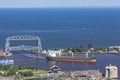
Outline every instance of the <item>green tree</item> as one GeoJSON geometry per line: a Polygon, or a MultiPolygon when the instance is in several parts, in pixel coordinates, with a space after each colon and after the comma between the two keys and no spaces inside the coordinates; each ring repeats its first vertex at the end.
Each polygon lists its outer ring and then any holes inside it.
{"type": "Polygon", "coordinates": [[[77,46],[75,48],[75,52],[85,52],[86,50],[86,48],[82,45],[77,46]]]}
{"type": "Polygon", "coordinates": [[[89,50],[90,48],[91,50],[92,46],[89,42],[88,47],[89,50]]]}
{"type": "Polygon", "coordinates": [[[80,52],[85,52],[86,50],[86,48],[82,45],[80,45],[79,48],[80,48],[80,52]]]}
{"type": "Polygon", "coordinates": [[[26,77],[30,76],[34,76],[33,75],[32,71],[27,71],[23,72],[19,72],[19,74],[26,77]]]}
{"type": "Polygon", "coordinates": [[[69,48],[66,48],[65,47],[64,52],[68,52],[72,49],[69,48]]]}
{"type": "Polygon", "coordinates": [[[97,46],[95,49],[94,47],[94,52],[98,52],[99,48],[97,46]]]}
{"type": "Polygon", "coordinates": [[[100,49],[104,52],[108,51],[108,47],[104,46],[100,49]]]}
{"type": "Polygon", "coordinates": [[[74,54],[75,52],[75,48],[72,48],[71,50],[74,54]]]}

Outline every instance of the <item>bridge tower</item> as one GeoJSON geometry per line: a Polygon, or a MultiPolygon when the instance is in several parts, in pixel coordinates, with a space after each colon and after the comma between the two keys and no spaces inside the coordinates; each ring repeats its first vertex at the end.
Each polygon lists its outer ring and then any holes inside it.
{"type": "Polygon", "coordinates": [[[38,52],[40,53],[42,49],[41,40],[42,39],[38,38],[38,52]]]}
{"type": "Polygon", "coordinates": [[[5,48],[5,52],[7,53],[11,52],[9,50],[10,45],[8,37],[6,40],[5,48]]]}

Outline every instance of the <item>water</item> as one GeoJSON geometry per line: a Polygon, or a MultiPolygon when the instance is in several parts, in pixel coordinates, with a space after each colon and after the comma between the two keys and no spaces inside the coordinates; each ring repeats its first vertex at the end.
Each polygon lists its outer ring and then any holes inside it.
{"type": "Polygon", "coordinates": [[[115,45],[120,45],[120,40],[119,35],[120,31],[120,9],[118,8],[113,8],[109,9],[105,8],[106,9],[98,8],[83,8],[69,9],[65,8],[67,9],[0,9],[0,44],[1,42],[0,47],[3,48],[4,48],[5,43],[5,39],[9,36],[16,35],[21,35],[25,34],[32,35],[36,35],[41,37],[42,41],[42,45],[44,49],[60,48],[69,47],[73,47],[80,44],[84,44],[86,47],[88,43],[90,43],[94,46],[101,46],[106,45],[110,46],[115,45]]]}
{"type": "MultiPolygon", "coordinates": [[[[63,71],[70,71],[85,70],[99,70],[103,73],[105,73],[105,66],[107,66],[111,64],[118,67],[118,72],[120,69],[120,65],[119,63],[120,59],[120,55],[118,54],[95,54],[97,61],[96,63],[87,63],[71,62],[65,62],[49,61],[48,60],[41,58],[37,58],[33,57],[36,55],[37,57],[37,54],[33,53],[21,52],[23,53],[19,52],[14,52],[14,54],[10,57],[4,57],[4,59],[14,59],[14,65],[21,66],[26,65],[35,66],[39,68],[40,69],[45,70],[49,70],[49,68],[53,65],[58,65],[61,69],[63,71]],[[30,55],[35,55],[32,57],[28,56],[30,55]]],[[[120,74],[119,75],[120,77],[120,74]]]]}
{"type": "MultiPolygon", "coordinates": [[[[40,37],[42,41],[42,45],[43,49],[63,48],[68,47],[74,47],[77,45],[82,44],[86,46],[89,42],[90,43],[95,47],[100,46],[109,46],[120,45],[120,17],[120,9],[118,8],[104,8],[106,9],[100,8],[84,8],[78,9],[80,8],[73,9],[69,9],[65,8],[67,9],[0,9],[0,48],[4,48],[5,46],[5,41],[8,36],[21,35],[31,35],[40,36],[40,37]]],[[[49,70],[49,67],[55,64],[59,66],[60,66],[61,70],[66,71],[82,70],[89,69],[100,69],[103,73],[104,71],[104,67],[107,65],[111,64],[120,67],[119,61],[120,59],[120,55],[102,54],[98,54],[96,55],[97,59],[97,62],[93,64],[89,63],[80,63],[64,62],[48,61],[44,59],[35,58],[30,56],[33,54],[25,53],[24,54],[20,52],[16,52],[13,56],[9,57],[5,57],[5,58],[10,59],[14,59],[15,61],[15,65],[28,65],[35,66],[41,69],[45,70],[49,70]]],[[[11,42],[10,46],[11,45],[14,46],[19,44],[23,45],[23,43],[26,44],[36,44],[36,42],[33,43],[29,42],[19,42],[15,41],[17,42],[11,42]]]]}

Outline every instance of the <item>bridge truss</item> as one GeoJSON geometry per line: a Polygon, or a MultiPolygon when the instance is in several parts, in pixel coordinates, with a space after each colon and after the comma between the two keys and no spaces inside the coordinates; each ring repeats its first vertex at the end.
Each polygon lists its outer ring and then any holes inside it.
{"type": "Polygon", "coordinates": [[[11,51],[24,50],[30,51],[34,51],[38,50],[39,54],[40,53],[42,49],[41,42],[41,38],[40,40],[39,36],[23,35],[18,35],[20,36],[12,36],[7,38],[6,41],[5,48],[5,52],[9,53],[11,51]],[[24,45],[11,47],[10,44],[11,41],[34,41],[37,40],[37,46],[26,46],[24,45]]]}

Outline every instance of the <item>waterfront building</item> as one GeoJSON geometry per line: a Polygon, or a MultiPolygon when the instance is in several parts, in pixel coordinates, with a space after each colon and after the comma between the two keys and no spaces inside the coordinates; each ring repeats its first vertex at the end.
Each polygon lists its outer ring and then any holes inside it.
{"type": "Polygon", "coordinates": [[[84,71],[79,71],[69,72],[69,77],[84,77],[91,76],[98,77],[102,77],[102,73],[98,70],[82,70],[84,71]]]}
{"type": "Polygon", "coordinates": [[[58,73],[58,72],[60,69],[58,66],[54,65],[51,67],[50,66],[50,71],[53,73],[58,73]]]}
{"type": "Polygon", "coordinates": [[[110,65],[105,67],[105,77],[108,78],[112,78],[110,79],[117,78],[118,78],[118,68],[116,66],[112,66],[110,63],[110,65]]]}
{"type": "Polygon", "coordinates": [[[120,49],[120,46],[109,46],[109,48],[116,48],[120,49]]]}

